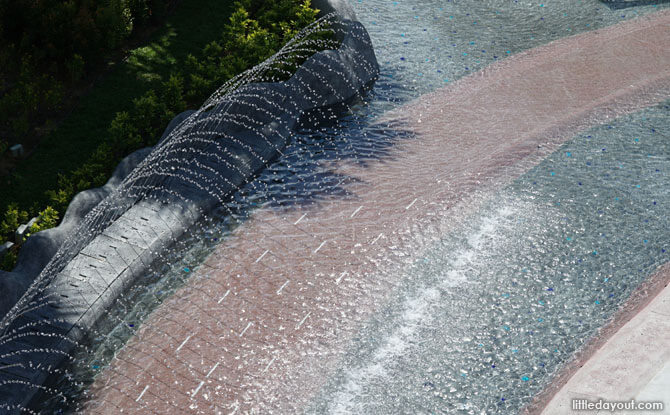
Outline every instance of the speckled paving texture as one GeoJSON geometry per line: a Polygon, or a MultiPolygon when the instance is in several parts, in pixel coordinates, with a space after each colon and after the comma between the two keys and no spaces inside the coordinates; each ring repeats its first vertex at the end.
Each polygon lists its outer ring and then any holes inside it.
{"type": "Polygon", "coordinates": [[[585,399],[594,403],[601,399],[614,402],[635,400],[639,402],[664,402],[664,411],[622,411],[617,413],[664,414],[670,413],[670,347],[670,285],[670,266],[665,266],[653,277],[665,281],[666,287],[648,304],[624,325],[613,333],[607,342],[590,356],[553,397],[541,413],[545,415],[572,413],[595,413],[602,414],[610,412],[606,410],[594,411],[586,411],[574,410],[573,399],[585,399]]]}

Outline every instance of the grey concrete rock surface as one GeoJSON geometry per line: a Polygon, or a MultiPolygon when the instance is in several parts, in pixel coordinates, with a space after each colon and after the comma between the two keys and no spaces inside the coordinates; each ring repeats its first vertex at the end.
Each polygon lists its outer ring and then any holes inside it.
{"type": "Polygon", "coordinates": [[[43,231],[29,237],[25,242],[19,252],[16,265],[12,272],[0,271],[0,316],[4,316],[25,292],[28,287],[55,254],[67,236],[76,229],[85,215],[102,200],[111,193],[151,150],[150,148],[143,148],[129,155],[121,161],[106,184],[102,187],[88,190],[78,193],[70,203],[59,226],[54,228],[43,231]]]}

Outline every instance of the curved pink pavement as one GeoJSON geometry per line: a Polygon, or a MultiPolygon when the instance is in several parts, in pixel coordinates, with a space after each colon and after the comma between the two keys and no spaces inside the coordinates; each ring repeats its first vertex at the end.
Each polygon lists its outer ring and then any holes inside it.
{"type": "Polygon", "coordinates": [[[444,235],[466,212],[474,210],[484,194],[509,182],[586,127],[658,102],[670,96],[670,12],[661,12],[597,31],[563,39],[504,60],[386,115],[384,121],[415,132],[417,138],[398,141],[389,156],[363,167],[342,163],[323,164],[323,168],[359,179],[346,186],[353,197],[325,200],[317,207],[280,211],[262,207],[223,242],[185,285],[153,313],[93,384],[87,410],[97,413],[204,413],[292,413],[301,410],[319,389],[364,320],[374,312],[400,281],[402,267],[415,259],[402,253],[419,253],[430,241],[430,235],[444,235]]]}

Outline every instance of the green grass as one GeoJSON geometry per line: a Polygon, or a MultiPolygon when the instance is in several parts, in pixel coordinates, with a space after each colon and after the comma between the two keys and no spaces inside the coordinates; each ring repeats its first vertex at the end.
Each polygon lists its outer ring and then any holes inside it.
{"type": "Polygon", "coordinates": [[[48,204],[47,190],[58,188],[58,174],[70,172],[85,163],[98,146],[104,141],[111,122],[117,112],[132,110],[132,99],[139,97],[152,88],[158,90],[160,82],[166,80],[172,72],[177,71],[177,62],[184,62],[186,55],[201,51],[206,44],[221,37],[223,25],[227,22],[234,8],[233,1],[187,0],[181,2],[162,28],[156,31],[145,45],[131,51],[127,59],[114,65],[113,69],[107,73],[77,105],[66,119],[42,141],[34,153],[20,164],[11,176],[0,179],[0,212],[4,212],[8,204],[15,202],[23,209],[41,208],[48,204]]]}

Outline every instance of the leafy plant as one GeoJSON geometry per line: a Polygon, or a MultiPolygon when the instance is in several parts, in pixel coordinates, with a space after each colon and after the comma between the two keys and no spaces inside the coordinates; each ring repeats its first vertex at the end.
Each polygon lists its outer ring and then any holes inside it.
{"type": "Polygon", "coordinates": [[[184,96],[184,80],[181,74],[172,74],[167,81],[163,82],[161,97],[167,108],[169,113],[168,116],[171,118],[178,113],[183,112],[187,106],[184,96]]]}
{"type": "Polygon", "coordinates": [[[31,235],[40,231],[56,227],[60,219],[58,211],[48,205],[44,210],[39,213],[37,222],[31,226],[28,231],[28,235],[31,235]]]}
{"type": "Polygon", "coordinates": [[[4,236],[5,240],[12,237],[15,231],[21,223],[26,221],[28,218],[28,214],[26,211],[20,210],[16,204],[12,204],[8,206],[8,207],[4,215],[3,219],[0,223],[0,234],[4,236]]]}
{"type": "Polygon", "coordinates": [[[169,5],[177,0],[8,0],[0,0],[0,77],[2,89],[0,100],[0,127],[13,141],[22,142],[31,129],[45,120],[48,114],[60,107],[65,87],[87,75],[87,69],[94,67],[113,51],[119,48],[137,29],[155,21],[165,15],[169,5]]]}

